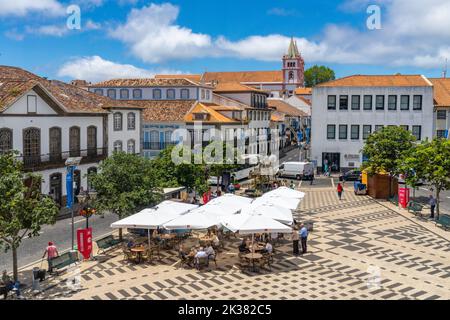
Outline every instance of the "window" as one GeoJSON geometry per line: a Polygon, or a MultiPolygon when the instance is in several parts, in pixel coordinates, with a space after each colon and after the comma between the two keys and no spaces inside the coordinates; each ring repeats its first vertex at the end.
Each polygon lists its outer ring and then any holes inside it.
{"type": "Polygon", "coordinates": [[[412,128],[412,134],[415,136],[418,141],[421,140],[421,126],[419,125],[413,125],[412,128]]]}
{"type": "Polygon", "coordinates": [[[97,156],[97,127],[93,126],[89,126],[87,129],[87,150],[88,156],[97,156]]]}
{"type": "Polygon", "coordinates": [[[437,137],[440,138],[446,138],[446,134],[447,130],[437,130],[437,137]]]}
{"type": "Polygon", "coordinates": [[[377,131],[382,130],[384,126],[382,125],[375,125],[375,131],[377,131]]]}
{"type": "Polygon", "coordinates": [[[129,90],[127,89],[121,89],[120,92],[120,98],[123,99],[129,99],[129,90]]]}
{"type": "Polygon", "coordinates": [[[0,154],[6,153],[7,152],[13,149],[13,131],[10,129],[6,128],[2,128],[1,130],[0,128],[0,154]]]}
{"type": "Polygon", "coordinates": [[[348,110],[348,95],[341,95],[340,98],[339,102],[340,110],[348,110]]]}
{"type": "Polygon", "coordinates": [[[116,99],[116,90],[114,89],[108,89],[107,92],[107,96],[112,99],[116,99]]]}
{"type": "Polygon", "coordinates": [[[114,113],[113,117],[114,131],[121,131],[122,129],[122,113],[118,112],[114,113]]]}
{"type": "Polygon", "coordinates": [[[401,128],[407,131],[409,130],[409,126],[407,125],[400,125],[401,128]]]}
{"type": "Polygon", "coordinates": [[[136,127],[135,120],[135,114],[133,112],[129,112],[127,116],[127,129],[130,130],[135,130],[135,125],[136,127]]]}
{"type": "Polygon", "coordinates": [[[103,89],[94,89],[94,93],[99,95],[103,96],[103,89]]]}
{"type": "Polygon", "coordinates": [[[35,164],[40,162],[40,128],[28,128],[23,130],[23,151],[24,161],[25,165],[35,164]]]}
{"type": "Polygon", "coordinates": [[[123,150],[122,145],[122,141],[115,141],[113,147],[114,152],[121,152],[123,150]]]}
{"type": "Polygon", "coordinates": [[[358,125],[351,125],[351,139],[354,140],[359,140],[360,128],[360,126],[358,125]]]}
{"type": "Polygon", "coordinates": [[[372,110],[373,106],[372,105],[372,96],[370,95],[365,95],[364,98],[364,104],[363,109],[366,110],[372,110]]]}
{"type": "Polygon", "coordinates": [[[140,89],[133,89],[133,98],[136,99],[142,99],[142,90],[140,89]]]}
{"type": "Polygon", "coordinates": [[[400,105],[400,109],[403,110],[409,110],[409,101],[410,97],[407,95],[402,95],[401,98],[400,105]]]}
{"type": "Polygon", "coordinates": [[[60,160],[62,156],[61,137],[61,128],[57,127],[53,127],[49,129],[49,151],[50,161],[55,161],[60,160]]]}
{"type": "Polygon", "coordinates": [[[76,126],[74,126],[69,129],[69,151],[70,157],[79,157],[80,155],[80,128],[76,126]]]}
{"type": "Polygon", "coordinates": [[[189,99],[189,90],[187,89],[181,89],[181,99],[189,99]]]}
{"type": "Polygon", "coordinates": [[[396,110],[397,108],[397,96],[395,95],[389,95],[388,98],[388,110],[396,110]]]}
{"type": "Polygon", "coordinates": [[[414,95],[413,98],[413,110],[422,110],[422,95],[414,95]]]}
{"type": "Polygon", "coordinates": [[[201,99],[204,100],[205,98],[205,90],[203,89],[201,89],[201,99]]]}
{"type": "Polygon", "coordinates": [[[37,111],[37,96],[32,95],[28,95],[27,98],[27,112],[30,113],[36,113],[37,111]]]}
{"type": "Polygon", "coordinates": [[[339,125],[339,139],[343,140],[346,139],[347,139],[347,135],[348,127],[347,125],[339,125]]]}
{"type": "Polygon", "coordinates": [[[445,110],[437,110],[437,119],[442,120],[446,120],[447,115],[447,111],[445,110]]]}
{"type": "Polygon", "coordinates": [[[327,125],[327,139],[335,139],[335,137],[336,125],[327,125]]]}
{"type": "Polygon", "coordinates": [[[165,143],[167,145],[172,143],[172,131],[167,131],[164,133],[164,137],[165,143]]]}
{"type": "Polygon", "coordinates": [[[135,154],[136,153],[135,150],[135,141],[133,139],[129,139],[131,140],[128,140],[127,145],[127,153],[131,154],[135,154]]]}
{"type": "Polygon", "coordinates": [[[153,99],[160,100],[161,98],[161,90],[159,89],[153,89],[152,94],[153,92],[153,99]]]}
{"type": "Polygon", "coordinates": [[[358,95],[352,95],[351,108],[353,110],[360,110],[360,96],[358,95]]]}
{"type": "Polygon", "coordinates": [[[381,95],[377,95],[376,98],[376,110],[384,110],[385,106],[384,107],[385,101],[385,96],[381,95]]]}
{"type": "Polygon", "coordinates": [[[206,99],[209,100],[210,98],[210,90],[206,90],[206,99]]]}
{"type": "Polygon", "coordinates": [[[371,133],[372,127],[371,125],[363,125],[363,138],[364,140],[368,138],[371,133]]]}
{"type": "Polygon", "coordinates": [[[328,98],[328,110],[336,110],[336,96],[334,95],[329,95],[328,98]]]}
{"type": "Polygon", "coordinates": [[[167,89],[167,99],[174,100],[175,98],[175,90],[173,89],[167,89]]]}

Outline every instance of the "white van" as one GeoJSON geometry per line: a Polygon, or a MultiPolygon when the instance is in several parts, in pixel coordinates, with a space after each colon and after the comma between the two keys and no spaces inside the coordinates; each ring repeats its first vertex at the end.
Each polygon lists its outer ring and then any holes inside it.
{"type": "Polygon", "coordinates": [[[308,180],[314,178],[314,166],[312,162],[284,162],[279,168],[278,176],[285,177],[295,178],[299,180],[303,179],[308,180]]]}

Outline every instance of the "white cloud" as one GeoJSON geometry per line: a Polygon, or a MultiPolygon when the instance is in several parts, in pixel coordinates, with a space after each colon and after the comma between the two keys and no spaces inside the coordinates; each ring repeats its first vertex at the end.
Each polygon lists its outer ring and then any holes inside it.
{"type": "Polygon", "coordinates": [[[69,77],[73,79],[82,79],[93,82],[96,82],[109,79],[120,78],[144,78],[153,77],[156,73],[165,74],[180,74],[180,71],[168,70],[148,70],[136,67],[129,64],[122,64],[103,59],[99,56],[90,56],[86,57],[76,58],[65,63],[58,71],[58,76],[63,77],[69,77]]]}
{"type": "Polygon", "coordinates": [[[67,34],[70,30],[64,25],[42,25],[44,26],[34,27],[26,26],[25,31],[29,34],[33,34],[45,36],[61,37],[67,34]]]}
{"type": "Polygon", "coordinates": [[[8,30],[4,32],[4,34],[6,37],[16,41],[22,41],[25,37],[26,36],[22,33],[18,32],[18,30],[16,29],[11,29],[13,30],[8,30]]]}
{"type": "Polygon", "coordinates": [[[33,13],[38,12],[47,15],[65,15],[65,8],[56,0],[0,0],[0,16],[24,16],[29,13],[33,13]]]}

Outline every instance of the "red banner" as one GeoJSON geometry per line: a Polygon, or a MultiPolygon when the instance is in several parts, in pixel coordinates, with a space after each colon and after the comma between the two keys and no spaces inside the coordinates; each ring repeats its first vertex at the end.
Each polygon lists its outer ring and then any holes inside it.
{"type": "Polygon", "coordinates": [[[398,189],[398,194],[399,204],[400,204],[402,208],[406,208],[409,201],[409,188],[404,188],[404,187],[398,189]]]}
{"type": "Polygon", "coordinates": [[[77,232],[77,241],[78,251],[83,255],[84,259],[89,259],[92,251],[92,228],[89,228],[85,229],[78,229],[77,232]]]}

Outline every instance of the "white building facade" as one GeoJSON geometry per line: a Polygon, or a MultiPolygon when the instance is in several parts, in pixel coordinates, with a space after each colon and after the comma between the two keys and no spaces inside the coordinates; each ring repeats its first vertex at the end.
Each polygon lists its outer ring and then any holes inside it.
{"type": "Polygon", "coordinates": [[[321,170],[326,162],[335,171],[345,171],[352,168],[358,168],[364,160],[364,156],[361,152],[364,142],[371,133],[384,126],[401,126],[410,131],[419,140],[433,137],[433,88],[431,82],[423,76],[407,76],[398,75],[394,76],[352,76],[322,84],[313,88],[312,109],[312,132],[311,137],[312,159],[321,170]]]}

